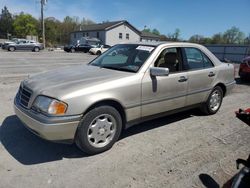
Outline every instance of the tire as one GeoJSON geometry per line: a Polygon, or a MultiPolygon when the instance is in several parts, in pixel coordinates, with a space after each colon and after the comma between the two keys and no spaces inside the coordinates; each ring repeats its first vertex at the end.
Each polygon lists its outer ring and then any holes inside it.
{"type": "Polygon", "coordinates": [[[101,51],[97,51],[96,54],[96,55],[100,56],[98,55],[101,55],[101,51]]]}
{"type": "Polygon", "coordinates": [[[34,47],[33,51],[35,52],[39,52],[40,50],[40,48],[38,47],[34,47]]]}
{"type": "Polygon", "coordinates": [[[14,46],[13,48],[12,46],[8,48],[8,51],[14,52],[16,50],[14,46]]]}
{"type": "Polygon", "coordinates": [[[70,50],[71,53],[74,53],[75,51],[74,47],[73,49],[72,47],[70,50]]]}
{"type": "Polygon", "coordinates": [[[217,112],[220,108],[223,100],[223,91],[221,87],[217,86],[212,90],[212,91],[209,96],[207,100],[203,105],[202,103],[201,110],[202,112],[207,115],[211,115],[217,113],[217,112]]]}
{"type": "Polygon", "coordinates": [[[110,149],[113,145],[118,139],[120,135],[122,128],[122,121],[120,113],[114,108],[110,106],[100,106],[93,109],[86,113],[80,122],[76,133],[75,140],[77,146],[84,152],[91,155],[97,154],[105,151],[110,149]]]}

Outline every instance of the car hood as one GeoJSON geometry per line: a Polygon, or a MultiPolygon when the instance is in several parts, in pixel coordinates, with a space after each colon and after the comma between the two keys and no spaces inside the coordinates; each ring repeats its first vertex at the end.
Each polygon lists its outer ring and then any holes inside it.
{"type": "Polygon", "coordinates": [[[78,66],[61,68],[59,69],[46,72],[31,76],[27,79],[23,81],[23,84],[32,90],[36,95],[40,94],[60,98],[69,93],[81,89],[111,81],[125,77],[133,75],[134,73],[125,72],[107,69],[89,65],[76,65],[78,66]]]}

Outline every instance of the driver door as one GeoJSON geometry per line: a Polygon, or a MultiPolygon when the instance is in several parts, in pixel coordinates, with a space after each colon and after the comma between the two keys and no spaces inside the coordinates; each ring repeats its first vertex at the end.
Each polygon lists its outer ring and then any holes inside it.
{"type": "Polygon", "coordinates": [[[168,76],[152,76],[150,73],[150,69],[146,72],[142,80],[142,102],[141,100],[142,105],[141,109],[142,117],[148,116],[168,111],[184,107],[186,104],[186,99],[188,83],[188,77],[187,73],[183,71],[183,65],[182,56],[180,48],[167,48],[162,50],[162,51],[155,62],[150,66],[155,67],[169,68],[170,71],[168,76]],[[172,53],[175,58],[167,59],[168,53],[172,53]],[[169,64],[172,60],[172,65],[169,64]]]}

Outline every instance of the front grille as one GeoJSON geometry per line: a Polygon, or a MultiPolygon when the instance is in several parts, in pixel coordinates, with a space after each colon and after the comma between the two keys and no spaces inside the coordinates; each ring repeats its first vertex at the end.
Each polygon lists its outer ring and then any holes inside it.
{"type": "Polygon", "coordinates": [[[32,91],[28,88],[25,86],[20,86],[18,93],[18,96],[20,104],[24,107],[27,108],[30,100],[31,94],[32,96],[32,91]]]}

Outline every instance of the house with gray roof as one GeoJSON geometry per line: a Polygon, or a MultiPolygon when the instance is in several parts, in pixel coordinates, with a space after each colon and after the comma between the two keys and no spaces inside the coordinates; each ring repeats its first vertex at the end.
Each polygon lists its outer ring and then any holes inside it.
{"type": "Polygon", "coordinates": [[[95,38],[100,39],[101,43],[106,44],[112,46],[119,43],[126,42],[150,41],[158,41],[160,40],[159,35],[157,39],[157,37],[152,35],[146,34],[141,32],[128,22],[128,21],[123,20],[121,21],[107,22],[98,24],[86,25],[82,27],[79,31],[75,31],[70,34],[71,43],[77,43],[77,41],[81,41],[81,38],[84,37],[95,38]]]}
{"type": "Polygon", "coordinates": [[[148,41],[152,42],[151,41],[155,42],[160,41],[160,36],[149,32],[142,31],[141,33],[141,37],[140,41],[145,42],[150,42],[148,41]]]}

